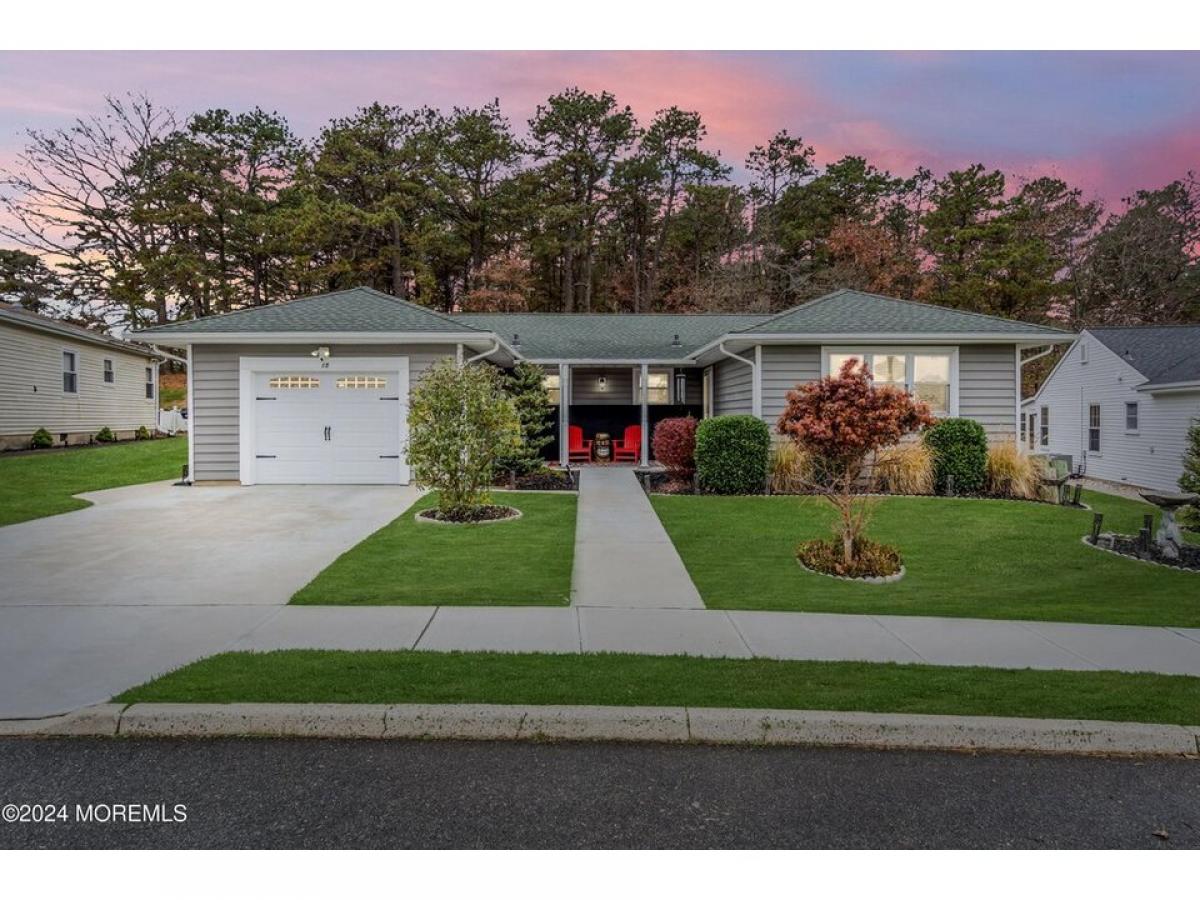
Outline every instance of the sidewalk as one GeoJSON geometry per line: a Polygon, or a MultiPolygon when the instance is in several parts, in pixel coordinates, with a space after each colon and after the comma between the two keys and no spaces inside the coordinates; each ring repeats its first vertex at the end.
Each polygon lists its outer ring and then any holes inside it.
{"type": "Polygon", "coordinates": [[[581,470],[572,583],[572,605],[591,607],[637,607],[659,609],[703,609],[704,605],[677,552],[631,469],[622,467],[590,467],[581,470]]]}
{"type": "Polygon", "coordinates": [[[298,607],[283,607],[228,648],[236,650],[312,649],[540,652],[614,652],[802,660],[839,660],[1014,668],[1141,671],[1200,676],[1200,629],[945,618],[686,609],[498,607],[298,607]]]}

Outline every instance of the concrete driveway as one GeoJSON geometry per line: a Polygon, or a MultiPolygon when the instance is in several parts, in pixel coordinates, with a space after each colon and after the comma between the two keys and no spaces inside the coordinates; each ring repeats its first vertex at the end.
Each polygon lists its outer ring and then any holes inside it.
{"type": "Polygon", "coordinates": [[[135,683],[228,647],[276,613],[291,595],[340,554],[406,510],[420,495],[413,487],[324,486],[180,487],[157,483],[86,494],[96,505],[83,510],[0,528],[0,718],[50,715],[104,700],[135,683]]]}

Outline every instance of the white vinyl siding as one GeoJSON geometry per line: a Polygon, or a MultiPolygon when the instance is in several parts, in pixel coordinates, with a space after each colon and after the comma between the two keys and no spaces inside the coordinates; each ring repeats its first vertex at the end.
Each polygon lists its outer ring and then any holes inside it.
{"type": "MultiPolygon", "coordinates": [[[[239,360],[241,356],[254,357],[274,356],[307,358],[313,349],[313,343],[292,345],[192,345],[193,408],[190,412],[191,438],[193,442],[193,478],[198,481],[239,480],[239,360]]],[[[415,386],[421,375],[438,359],[456,355],[455,345],[331,345],[332,357],[365,357],[406,356],[409,360],[410,386],[415,386]]]]}
{"type": "Polygon", "coordinates": [[[1072,346],[1036,396],[1023,407],[1032,414],[1045,406],[1051,419],[1047,445],[1036,447],[1034,451],[1070,455],[1075,466],[1083,465],[1088,476],[1112,482],[1162,490],[1177,490],[1189,421],[1200,416],[1200,391],[1156,395],[1135,390],[1147,380],[1139,372],[1090,335],[1090,351],[1088,365],[1081,365],[1078,342],[1072,346]],[[1089,451],[1090,406],[1099,405],[1102,454],[1089,451]],[[1135,403],[1134,430],[1130,432],[1130,406],[1135,403]]]}
{"type": "Polygon", "coordinates": [[[147,357],[85,342],[73,342],[68,336],[48,333],[0,321],[0,436],[14,437],[31,434],[43,426],[57,439],[62,434],[87,437],[106,425],[121,436],[143,425],[152,430],[156,425],[157,411],[155,403],[144,399],[141,373],[147,357]],[[64,392],[64,350],[76,354],[76,392],[64,392]],[[114,361],[114,383],[105,385],[103,378],[103,362],[106,358],[114,361]]]}

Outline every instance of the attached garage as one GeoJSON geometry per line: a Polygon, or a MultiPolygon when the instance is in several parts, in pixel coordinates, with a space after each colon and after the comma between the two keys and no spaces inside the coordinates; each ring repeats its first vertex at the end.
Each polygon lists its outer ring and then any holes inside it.
{"type": "Polygon", "coordinates": [[[404,357],[317,360],[313,358],[240,357],[239,417],[241,482],[247,484],[403,484],[409,481],[408,467],[402,452],[406,439],[409,360],[404,357]]]}

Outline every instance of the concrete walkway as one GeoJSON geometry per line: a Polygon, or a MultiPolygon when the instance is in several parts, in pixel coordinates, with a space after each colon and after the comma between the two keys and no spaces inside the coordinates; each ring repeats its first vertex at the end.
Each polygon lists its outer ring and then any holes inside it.
{"type": "Polygon", "coordinates": [[[582,469],[577,519],[572,594],[572,606],[668,609],[703,609],[704,605],[676,550],[630,468],[611,466],[582,469]]]}

